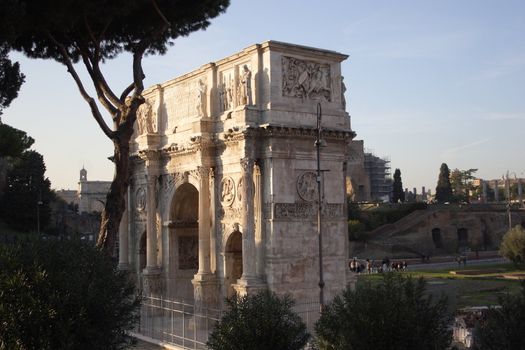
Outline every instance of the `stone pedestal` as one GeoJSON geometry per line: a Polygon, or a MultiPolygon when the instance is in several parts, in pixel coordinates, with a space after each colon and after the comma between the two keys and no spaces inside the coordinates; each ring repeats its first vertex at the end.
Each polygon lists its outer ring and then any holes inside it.
{"type": "Polygon", "coordinates": [[[233,287],[238,295],[241,296],[255,294],[258,292],[267,288],[267,285],[263,283],[257,278],[247,278],[241,277],[233,287]]]}
{"type": "Polygon", "coordinates": [[[162,284],[160,272],[160,268],[146,268],[143,272],[143,294],[147,296],[152,295],[162,295],[162,284]]]}
{"type": "Polygon", "coordinates": [[[194,289],[194,297],[195,303],[198,307],[205,306],[215,306],[219,304],[218,295],[218,284],[215,275],[210,273],[204,274],[197,273],[192,281],[194,289]]]}

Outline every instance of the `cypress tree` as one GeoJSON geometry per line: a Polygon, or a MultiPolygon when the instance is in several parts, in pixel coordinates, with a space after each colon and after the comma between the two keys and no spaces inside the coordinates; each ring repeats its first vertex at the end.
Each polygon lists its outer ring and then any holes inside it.
{"type": "Polygon", "coordinates": [[[442,163],[440,170],[438,181],[436,189],[436,194],[435,198],[438,203],[443,203],[451,201],[453,197],[452,193],[452,189],[450,181],[450,171],[446,163],[442,163]]]}
{"type": "Polygon", "coordinates": [[[393,191],[392,201],[393,203],[404,202],[405,200],[405,194],[403,190],[403,188],[400,169],[396,169],[394,174],[393,191]]]}

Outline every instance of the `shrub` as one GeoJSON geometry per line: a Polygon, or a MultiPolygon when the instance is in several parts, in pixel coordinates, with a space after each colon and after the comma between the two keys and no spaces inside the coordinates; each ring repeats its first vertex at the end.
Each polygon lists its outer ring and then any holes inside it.
{"type": "Polygon", "coordinates": [[[366,236],[365,225],[359,221],[357,220],[349,220],[348,223],[348,236],[350,241],[362,241],[366,240],[366,236]]]}
{"type": "Polygon", "coordinates": [[[80,242],[64,241],[36,241],[15,245],[0,246],[0,349],[40,349],[44,350],[79,349],[123,349],[131,339],[125,334],[126,330],[132,329],[137,319],[136,312],[141,300],[135,293],[135,286],[125,273],[117,270],[114,263],[102,252],[80,242]]]}
{"type": "Polygon", "coordinates": [[[525,343],[522,336],[525,334],[525,281],[522,282],[521,294],[513,296],[508,294],[498,299],[501,307],[495,308],[490,308],[485,316],[485,320],[476,327],[475,334],[475,340],[477,345],[480,350],[525,350],[525,343]]]}
{"type": "Polygon", "coordinates": [[[434,303],[431,296],[425,294],[425,283],[423,279],[415,281],[409,278],[391,274],[386,274],[378,284],[373,285],[369,282],[358,284],[355,290],[347,289],[327,306],[316,325],[316,342],[319,348],[323,350],[349,349],[356,350],[366,350],[373,349],[394,350],[447,349],[451,341],[451,333],[448,328],[450,319],[446,312],[446,300],[444,296],[434,303]]]}
{"type": "Polygon", "coordinates": [[[305,325],[299,316],[292,311],[293,301],[289,296],[279,297],[274,293],[266,290],[254,295],[240,297],[236,296],[227,300],[228,310],[214,329],[209,338],[207,345],[211,350],[242,350],[246,349],[255,350],[296,350],[303,349],[309,337],[305,325]]]}
{"type": "Polygon", "coordinates": [[[502,241],[500,247],[500,254],[506,258],[512,261],[516,264],[521,264],[525,262],[525,229],[519,225],[510,230],[503,236],[502,241]]]}

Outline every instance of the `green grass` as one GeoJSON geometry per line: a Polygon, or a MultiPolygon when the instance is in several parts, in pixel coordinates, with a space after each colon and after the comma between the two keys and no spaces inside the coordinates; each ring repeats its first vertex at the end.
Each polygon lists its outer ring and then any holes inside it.
{"type": "MultiPolygon", "coordinates": [[[[471,306],[489,306],[498,304],[498,298],[506,293],[514,294],[519,292],[520,288],[520,282],[516,280],[504,279],[501,275],[524,274],[525,270],[518,268],[512,264],[490,264],[486,265],[478,265],[469,267],[438,269],[434,269],[400,272],[395,272],[415,278],[424,278],[427,282],[427,291],[436,298],[443,294],[448,298],[449,310],[452,313],[461,308],[471,306]],[[451,274],[450,271],[476,271],[476,274],[472,275],[451,274]],[[495,269],[499,269],[496,273],[495,269]]],[[[376,283],[382,278],[381,274],[375,274],[371,275],[362,275],[358,278],[360,282],[369,281],[376,283]]]]}

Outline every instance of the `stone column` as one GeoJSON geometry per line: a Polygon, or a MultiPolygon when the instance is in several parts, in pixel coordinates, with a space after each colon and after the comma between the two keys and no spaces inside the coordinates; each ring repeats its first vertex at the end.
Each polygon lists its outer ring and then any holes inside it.
{"type": "Polygon", "coordinates": [[[254,172],[255,174],[255,195],[254,197],[255,203],[254,207],[255,211],[255,234],[256,256],[256,273],[258,278],[263,279],[265,271],[264,268],[264,241],[262,229],[262,192],[261,173],[260,164],[256,164],[254,172]]]}
{"type": "Polygon", "coordinates": [[[157,295],[162,292],[160,276],[160,267],[158,266],[157,253],[157,247],[156,212],[156,191],[157,175],[150,174],[146,176],[147,181],[146,196],[146,209],[147,213],[146,232],[146,266],[143,272],[143,287],[145,295],[157,295]]]}
{"type": "Polygon", "coordinates": [[[206,167],[198,167],[198,172],[200,181],[199,200],[199,217],[198,221],[199,233],[199,252],[198,256],[199,266],[197,274],[195,274],[192,283],[194,287],[194,299],[198,306],[212,305],[216,305],[218,301],[217,282],[214,274],[211,273],[210,264],[210,202],[209,175],[210,169],[206,167]]]}
{"type": "Polygon", "coordinates": [[[156,189],[157,175],[147,175],[147,189],[146,194],[147,224],[146,228],[147,236],[147,252],[145,273],[150,274],[155,274],[160,272],[157,262],[157,243],[156,220],[156,189]]]}
{"type": "Polygon", "coordinates": [[[245,295],[258,290],[263,286],[257,276],[256,265],[257,253],[255,248],[254,201],[253,169],[255,160],[248,158],[241,159],[242,179],[241,206],[244,210],[242,214],[242,254],[243,274],[234,287],[237,293],[241,295],[245,295]]]}
{"type": "Polygon", "coordinates": [[[198,237],[198,247],[199,251],[198,258],[199,263],[198,274],[210,274],[210,205],[209,201],[210,197],[209,184],[209,168],[203,167],[198,167],[198,170],[200,178],[199,205],[198,212],[199,217],[198,222],[199,233],[198,237]]]}
{"type": "Polygon", "coordinates": [[[499,193],[498,180],[494,180],[494,194],[495,202],[499,202],[499,193]]]}
{"type": "Polygon", "coordinates": [[[119,259],[118,270],[129,270],[129,257],[128,253],[129,245],[129,214],[129,186],[127,193],[125,197],[125,209],[120,222],[119,231],[119,259]]]}
{"type": "Polygon", "coordinates": [[[217,269],[217,253],[216,230],[216,211],[215,213],[216,205],[216,199],[215,178],[214,169],[210,167],[210,217],[211,221],[210,232],[210,269],[213,274],[217,269]]]}
{"type": "Polygon", "coordinates": [[[483,180],[481,180],[482,192],[482,203],[487,203],[487,182],[483,180]]]}
{"type": "Polygon", "coordinates": [[[241,205],[244,210],[242,214],[242,245],[243,271],[242,278],[249,279],[256,277],[255,259],[256,253],[255,251],[254,216],[253,179],[253,175],[254,159],[245,158],[241,160],[243,187],[242,185],[241,205]]]}

